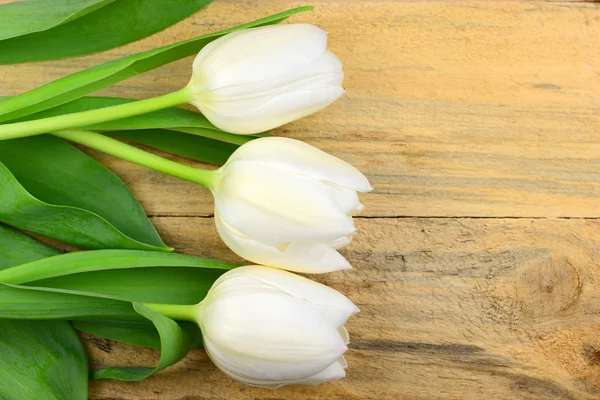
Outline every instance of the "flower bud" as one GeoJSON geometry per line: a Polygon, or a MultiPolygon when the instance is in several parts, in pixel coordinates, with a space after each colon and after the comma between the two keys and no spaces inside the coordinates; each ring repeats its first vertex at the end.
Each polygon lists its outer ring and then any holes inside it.
{"type": "Polygon", "coordinates": [[[342,87],[343,75],[341,63],[332,52],[327,51],[327,33],[313,25],[303,24],[272,25],[233,32],[213,41],[202,49],[193,63],[193,75],[188,87],[192,93],[191,102],[217,127],[230,133],[249,134],[263,132],[317,112],[330,104],[342,95],[344,91],[342,87]]]}
{"type": "Polygon", "coordinates": [[[232,378],[250,385],[269,388],[275,388],[292,384],[316,385],[322,382],[344,378],[347,365],[343,356],[349,342],[349,337],[344,325],[349,317],[359,311],[351,301],[338,292],[328,287],[288,272],[261,266],[248,266],[232,270],[224,274],[214,283],[205,300],[201,303],[197,313],[197,320],[203,333],[204,345],[209,356],[216,366],[232,378]]]}
{"type": "Polygon", "coordinates": [[[314,147],[300,141],[277,137],[268,137],[254,140],[245,144],[235,151],[226,164],[218,171],[213,188],[215,200],[215,220],[219,234],[228,247],[240,256],[255,263],[305,273],[322,273],[351,268],[348,262],[335,250],[348,244],[356,230],[351,217],[364,209],[357,196],[357,191],[364,192],[372,190],[367,178],[353,166],[314,147]]]}

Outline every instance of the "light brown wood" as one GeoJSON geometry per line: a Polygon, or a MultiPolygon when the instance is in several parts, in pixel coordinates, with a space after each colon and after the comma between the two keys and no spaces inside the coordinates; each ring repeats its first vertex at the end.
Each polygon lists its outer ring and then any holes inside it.
{"type": "MultiPolygon", "coordinates": [[[[292,387],[270,392],[237,384],[218,371],[200,349],[192,352],[181,363],[141,383],[92,382],[90,398],[98,400],[119,399],[378,399],[600,399],[600,115],[600,5],[590,2],[329,0],[316,2],[315,11],[291,18],[291,22],[315,23],[330,32],[330,47],[345,63],[347,95],[319,114],[277,129],[274,134],[302,139],[358,166],[368,175],[377,190],[364,196],[367,209],[358,220],[359,236],[344,252],[356,269],[316,278],[347,294],[363,311],[348,324],[352,337],[347,379],[313,388],[292,387]]],[[[94,152],[89,152],[120,175],[133,190],[167,242],[183,252],[238,261],[217,238],[212,219],[212,200],[206,190],[94,152]]],[[[232,26],[306,3],[295,1],[218,0],[193,17],[151,38],[102,54],[72,60],[0,67],[0,94],[16,94],[99,62],[232,26]]],[[[191,59],[186,59],[103,90],[101,95],[144,98],[181,88],[189,80],[191,59]]],[[[93,368],[116,365],[153,365],[158,360],[158,352],[84,336],[93,368]]]]}
{"type": "MultiPolygon", "coordinates": [[[[345,65],[347,96],[317,115],[276,130],[276,134],[303,139],[353,163],[366,172],[378,190],[364,197],[370,216],[533,216],[600,217],[600,164],[599,160],[600,54],[600,8],[595,3],[525,2],[465,2],[319,1],[314,11],[294,17],[290,21],[314,23],[330,32],[330,47],[342,60],[345,65]]],[[[14,94],[103,61],[224,28],[302,4],[298,1],[217,0],[195,16],[151,38],[105,53],[74,60],[0,67],[0,94],[14,94]]],[[[141,195],[147,211],[153,215],[210,215],[212,207],[209,195],[191,185],[160,177],[162,196],[144,194],[154,190],[153,175],[120,162],[110,162],[141,195]]],[[[187,59],[124,82],[100,93],[105,95],[144,98],[181,88],[189,80],[191,60],[187,59]]]]}
{"type": "MultiPolygon", "coordinates": [[[[354,270],[317,276],[318,280],[346,293],[362,310],[349,321],[352,344],[347,358],[350,365],[347,379],[313,388],[292,387],[274,391],[246,387],[227,378],[212,365],[202,350],[195,350],[179,364],[141,383],[94,382],[91,386],[94,399],[409,399],[598,399],[600,388],[600,250],[595,239],[600,236],[600,220],[484,219],[360,218],[358,222],[360,238],[344,252],[354,263],[354,270]]],[[[178,243],[180,251],[237,260],[216,237],[211,218],[160,217],[152,220],[169,243],[178,243]]],[[[95,339],[86,342],[95,367],[111,365],[151,365],[157,361],[157,352],[95,339]]]]}

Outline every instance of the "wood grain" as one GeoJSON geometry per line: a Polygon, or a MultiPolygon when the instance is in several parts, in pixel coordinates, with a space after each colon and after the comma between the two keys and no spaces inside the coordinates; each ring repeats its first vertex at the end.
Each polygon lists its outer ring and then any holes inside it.
{"type": "MultiPolygon", "coordinates": [[[[351,400],[374,399],[600,399],[600,248],[597,242],[600,235],[600,5],[592,2],[327,0],[316,3],[316,11],[295,17],[290,21],[314,23],[329,31],[331,48],[344,61],[347,93],[343,99],[319,114],[278,129],[275,134],[303,139],[356,165],[368,175],[377,190],[363,197],[367,210],[357,221],[360,233],[344,253],[356,268],[316,278],[349,295],[363,311],[349,322],[352,338],[347,379],[313,388],[295,387],[269,391],[248,387],[230,380],[213,366],[199,349],[175,366],[142,383],[92,382],[90,399],[338,399],[351,400]]],[[[120,175],[139,198],[166,241],[182,252],[238,260],[218,239],[212,221],[212,199],[204,189],[94,152],[89,152],[120,175]]],[[[305,3],[294,1],[217,0],[197,15],[155,36],[109,52],[73,60],[0,67],[0,94],[16,94],[80,69],[125,55],[228,27],[305,3]]],[[[191,60],[186,59],[103,90],[102,95],[144,98],[176,90],[188,82],[191,60]]],[[[152,365],[159,359],[156,352],[83,335],[93,368],[118,365],[152,365]]]]}
{"type": "MultiPolygon", "coordinates": [[[[600,179],[600,77],[600,7],[595,3],[525,2],[466,2],[320,1],[313,12],[294,17],[291,21],[315,23],[330,32],[331,49],[345,62],[347,96],[319,114],[278,129],[275,133],[305,140],[357,165],[371,178],[377,190],[365,197],[369,216],[453,216],[600,217],[600,179]]],[[[145,40],[105,53],[74,60],[0,67],[0,94],[15,94],[80,69],[110,59],[220,29],[302,4],[297,1],[217,1],[185,22],[145,40]]],[[[162,195],[143,196],[144,205],[151,215],[210,215],[212,206],[209,195],[193,186],[161,178],[162,195]]],[[[189,80],[191,60],[185,60],[124,82],[100,94],[144,98],[180,88],[189,80]]],[[[126,181],[142,193],[153,189],[155,175],[111,161],[117,170],[126,170],[126,181]]]]}
{"type": "MultiPolygon", "coordinates": [[[[349,366],[347,379],[313,388],[293,387],[273,391],[247,387],[228,379],[212,365],[202,350],[193,351],[183,362],[142,383],[93,382],[92,399],[391,399],[597,399],[600,395],[600,251],[595,238],[600,237],[600,220],[480,219],[362,218],[358,220],[360,239],[344,252],[354,263],[354,270],[318,276],[318,280],[346,293],[362,310],[348,325],[352,341],[348,355],[349,366]]],[[[211,218],[160,217],[152,220],[169,243],[179,243],[179,251],[237,260],[217,238],[211,218]]],[[[86,345],[93,357],[93,366],[151,364],[157,361],[157,352],[89,338],[86,345]]]]}

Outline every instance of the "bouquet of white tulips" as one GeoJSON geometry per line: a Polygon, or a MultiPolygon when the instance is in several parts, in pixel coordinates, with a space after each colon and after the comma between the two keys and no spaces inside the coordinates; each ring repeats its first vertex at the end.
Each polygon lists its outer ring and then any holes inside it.
{"type": "MultiPolygon", "coordinates": [[[[344,357],[350,338],[344,324],[358,309],[347,297],[328,287],[287,271],[314,274],[351,269],[350,263],[337,250],[349,244],[357,232],[352,217],[364,210],[357,193],[373,190],[366,177],[355,167],[306,143],[266,132],[326,108],[344,93],[342,63],[327,47],[327,32],[308,24],[275,24],[306,7],[259,20],[245,26],[145,52],[85,70],[26,93],[0,101],[0,222],[88,250],[63,255],[0,223],[0,236],[5,255],[0,257],[0,315],[16,337],[36,319],[39,333],[61,331],[67,347],[72,345],[74,328],[124,342],[161,347],[161,361],[156,368],[109,368],[93,372],[93,379],[141,380],[181,359],[192,346],[203,346],[216,366],[232,378],[250,385],[272,388],[296,384],[313,385],[345,377],[347,365],[344,357]],[[174,253],[161,240],[137,202],[118,178],[63,140],[107,153],[153,170],[202,185],[213,193],[216,230],[229,249],[255,266],[242,266],[174,253]],[[92,91],[190,54],[196,52],[189,85],[173,93],[140,101],[82,97],[92,91]],[[201,161],[223,164],[219,169],[202,169],[163,158],[118,139],[122,138],[201,161]],[[165,283],[152,293],[131,288],[129,278],[165,283]],[[128,337],[124,329],[131,323],[145,326],[146,331],[128,337]],[[175,107],[187,103],[195,106],[199,113],[175,107]],[[71,325],[49,325],[57,320],[69,320],[71,325]]],[[[61,390],[44,381],[61,398],[85,398],[82,382],[61,390]]],[[[0,382],[0,398],[19,398],[21,389],[0,382]]],[[[31,351],[26,342],[10,345],[31,351]]],[[[0,357],[6,340],[0,334],[0,357]]]]}

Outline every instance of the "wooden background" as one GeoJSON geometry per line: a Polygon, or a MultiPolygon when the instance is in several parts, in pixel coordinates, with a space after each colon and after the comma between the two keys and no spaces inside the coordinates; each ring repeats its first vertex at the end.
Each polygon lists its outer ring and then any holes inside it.
{"type": "MultiPolygon", "coordinates": [[[[202,350],[193,351],[184,361],[152,378],[138,383],[92,382],[90,397],[97,400],[120,399],[592,399],[600,398],[600,60],[600,4],[591,2],[421,1],[315,1],[316,11],[294,17],[291,21],[314,23],[330,32],[330,47],[345,63],[347,95],[322,113],[276,130],[277,134],[305,140],[356,165],[370,178],[376,190],[364,196],[366,211],[356,220],[361,233],[344,252],[355,269],[317,277],[322,281],[347,294],[363,311],[348,324],[352,338],[347,379],[315,387],[292,387],[271,391],[244,386],[229,379],[212,365],[202,350]]],[[[166,241],[181,252],[238,260],[217,238],[213,223],[211,196],[203,189],[93,152],[131,186],[166,241]]],[[[0,94],[15,94],[99,62],[232,26],[305,3],[293,1],[217,0],[197,15],[170,29],[138,43],[103,54],[67,61],[0,67],[0,94]]],[[[144,98],[181,88],[190,77],[190,58],[104,90],[103,95],[144,98]]],[[[158,352],[85,336],[93,367],[156,363],[158,352]]]]}

